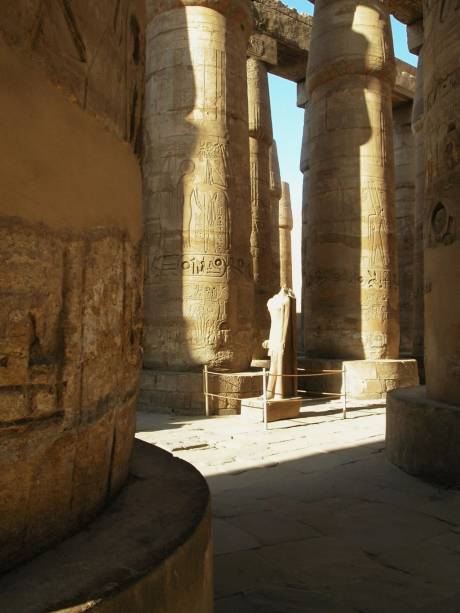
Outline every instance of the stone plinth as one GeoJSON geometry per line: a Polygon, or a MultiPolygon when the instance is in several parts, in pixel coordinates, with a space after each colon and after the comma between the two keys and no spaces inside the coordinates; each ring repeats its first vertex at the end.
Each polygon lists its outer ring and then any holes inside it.
{"type": "MultiPolygon", "coordinates": [[[[298,397],[274,400],[267,400],[267,421],[270,422],[295,418],[299,417],[302,402],[302,398],[298,397]]],[[[264,401],[259,397],[255,398],[250,398],[246,399],[241,402],[241,416],[250,421],[259,422],[264,422],[264,401]]]]}
{"type": "Polygon", "coordinates": [[[357,360],[355,361],[345,361],[343,365],[345,369],[346,385],[347,396],[353,399],[360,400],[385,400],[388,392],[397,389],[409,387],[419,384],[418,366],[416,360],[380,360],[376,361],[368,360],[357,360]]]}
{"type": "MultiPolygon", "coordinates": [[[[203,374],[198,372],[156,371],[143,369],[141,376],[139,406],[143,410],[158,412],[171,412],[179,414],[192,414],[203,415],[205,411],[205,399],[203,389],[203,374]]],[[[258,373],[249,371],[220,376],[209,375],[209,392],[229,397],[225,398],[209,398],[211,414],[223,415],[240,413],[241,399],[254,396],[262,393],[262,377],[258,373]]]]}
{"type": "Polygon", "coordinates": [[[249,368],[253,347],[253,310],[254,294],[250,240],[251,226],[249,166],[246,52],[252,24],[251,3],[247,0],[190,1],[186,0],[150,0],[147,4],[149,21],[146,70],[147,82],[144,127],[145,144],[144,165],[146,275],[145,286],[144,364],[146,368],[183,371],[192,370],[207,364],[214,368],[237,371],[249,368]]]}
{"type": "Polygon", "coordinates": [[[309,151],[310,163],[307,220],[307,252],[304,272],[305,294],[305,352],[308,357],[346,359],[378,359],[397,358],[399,354],[399,304],[392,123],[392,95],[395,73],[388,0],[336,2],[316,0],[309,60],[307,72],[310,120],[309,151]]]}
{"type": "MultiPolygon", "coordinates": [[[[142,1],[121,4],[115,16],[112,3],[43,3],[16,0],[0,10],[1,135],[0,208],[0,571],[6,570],[61,540],[88,522],[117,494],[128,476],[135,426],[135,412],[141,356],[140,345],[142,322],[142,186],[138,155],[144,79],[144,13],[142,1]]],[[[0,595],[1,610],[19,611],[27,608],[9,606],[0,595]]],[[[16,590],[31,598],[32,591],[21,587],[16,590]]]]}
{"type": "MultiPolygon", "coordinates": [[[[303,358],[299,360],[299,372],[316,373],[323,371],[341,370],[345,367],[346,373],[346,383],[347,395],[350,399],[361,400],[385,400],[387,392],[396,389],[417,385],[419,381],[417,360],[361,360],[349,361],[303,358]]],[[[305,378],[299,376],[299,390],[315,395],[320,394],[341,394],[344,390],[342,382],[342,372],[338,373],[331,373],[326,376],[311,377],[305,378]]]]}
{"type": "Polygon", "coordinates": [[[76,534],[48,552],[42,554],[0,579],[0,602],[4,611],[31,613],[38,611],[70,611],[77,613],[86,611],[136,613],[143,610],[155,613],[211,613],[213,609],[213,578],[209,490],[202,476],[190,465],[166,452],[144,442],[136,441],[130,481],[115,501],[85,530],[76,534]]]}
{"type": "Polygon", "coordinates": [[[409,473],[447,485],[460,487],[460,410],[459,406],[428,399],[426,387],[419,386],[390,392],[387,398],[386,427],[386,453],[389,460],[409,473]]]}

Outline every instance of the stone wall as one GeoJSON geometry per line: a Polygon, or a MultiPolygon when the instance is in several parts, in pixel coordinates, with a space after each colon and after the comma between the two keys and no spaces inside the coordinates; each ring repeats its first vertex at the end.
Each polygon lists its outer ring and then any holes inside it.
{"type": "Polygon", "coordinates": [[[134,152],[139,152],[144,67],[143,12],[141,0],[89,3],[83,0],[42,3],[37,0],[18,0],[3,7],[0,16],[1,132],[0,211],[0,569],[8,568],[68,534],[93,516],[122,485],[128,473],[133,437],[140,357],[142,266],[140,242],[142,231],[140,166],[134,152]]]}

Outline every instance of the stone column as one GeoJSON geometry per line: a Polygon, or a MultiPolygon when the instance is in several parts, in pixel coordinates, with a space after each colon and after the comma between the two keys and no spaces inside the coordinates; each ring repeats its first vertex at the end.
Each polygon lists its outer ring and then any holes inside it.
{"type": "Polygon", "coordinates": [[[272,243],[273,265],[273,275],[278,287],[275,293],[280,289],[280,247],[279,224],[279,211],[280,199],[282,195],[282,188],[279,162],[276,141],[273,142],[269,152],[270,176],[270,193],[272,217],[272,243]]]}
{"type": "Polygon", "coordinates": [[[248,116],[246,74],[246,52],[251,26],[251,6],[249,0],[219,0],[211,3],[206,0],[151,0],[148,4],[148,27],[147,86],[145,110],[145,222],[146,262],[144,364],[146,368],[179,371],[200,370],[205,363],[213,368],[235,371],[247,369],[251,360],[253,341],[253,283],[250,247],[251,216],[249,201],[248,116]]]}
{"type": "Polygon", "coordinates": [[[413,329],[414,299],[413,288],[414,266],[415,194],[415,163],[414,137],[412,131],[412,104],[408,103],[393,109],[393,125],[395,161],[395,184],[399,275],[400,297],[400,326],[401,330],[400,345],[400,354],[408,356],[412,355],[413,343],[413,329]]]}
{"type": "Polygon", "coordinates": [[[304,280],[306,287],[306,354],[313,357],[351,359],[397,358],[399,354],[399,300],[396,249],[392,123],[392,91],[395,75],[395,69],[387,0],[372,0],[338,3],[332,0],[318,0],[315,6],[309,62],[307,71],[310,105],[310,151],[311,155],[308,220],[308,247],[304,280]]]}
{"type": "Polygon", "coordinates": [[[389,395],[387,418],[387,454],[391,460],[409,472],[456,486],[460,481],[460,266],[460,89],[459,66],[460,42],[460,4],[456,2],[433,2],[424,0],[424,31],[423,64],[425,162],[426,174],[424,210],[425,276],[425,359],[426,387],[395,391],[389,395]]]}
{"type": "Polygon", "coordinates": [[[460,404],[460,206],[460,89],[459,68],[460,38],[460,7],[458,2],[429,3],[425,0],[424,88],[425,114],[424,132],[425,138],[426,190],[424,238],[425,242],[425,363],[428,398],[446,403],[460,404]]]}
{"type": "MultiPolygon", "coordinates": [[[[303,175],[302,210],[302,233],[301,244],[302,274],[304,278],[304,268],[306,264],[308,239],[307,241],[307,219],[308,203],[309,181],[310,153],[309,155],[309,113],[308,103],[305,105],[304,128],[300,164],[300,170],[303,175]]],[[[301,324],[299,350],[303,354],[305,350],[305,342],[304,337],[306,324],[305,319],[306,292],[305,281],[302,285],[301,310],[301,324]]]]}
{"type": "Polygon", "coordinates": [[[270,329],[270,318],[266,302],[278,291],[277,282],[273,274],[272,231],[269,154],[273,138],[267,68],[265,63],[255,58],[248,58],[247,63],[250,159],[251,203],[252,221],[251,250],[254,274],[255,296],[255,332],[254,359],[262,359],[267,357],[267,350],[262,348],[262,342],[268,338],[270,329]]]}
{"type": "Polygon", "coordinates": [[[280,252],[280,281],[281,287],[287,287],[291,289],[293,284],[292,271],[292,254],[291,235],[293,227],[293,222],[289,184],[286,182],[282,182],[282,194],[279,205],[279,230],[280,252]]]}
{"type": "Polygon", "coordinates": [[[425,192],[425,155],[423,125],[424,115],[423,82],[423,51],[421,50],[419,56],[416,81],[416,88],[413,106],[412,125],[414,137],[415,159],[415,174],[414,251],[413,296],[413,355],[419,360],[423,360],[424,350],[424,266],[423,227],[425,192]]]}

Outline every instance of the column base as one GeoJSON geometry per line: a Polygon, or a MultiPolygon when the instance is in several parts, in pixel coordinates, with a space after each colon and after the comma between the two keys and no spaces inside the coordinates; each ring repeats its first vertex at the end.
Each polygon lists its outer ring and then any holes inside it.
{"type": "Polygon", "coordinates": [[[388,394],[386,420],[386,455],[390,461],[409,473],[448,486],[460,487],[460,406],[446,404],[428,398],[424,385],[393,391],[388,394]]]}
{"type": "Polygon", "coordinates": [[[141,441],[136,441],[130,479],[119,495],[98,518],[81,531],[30,561],[5,574],[0,580],[0,601],[4,611],[70,611],[77,613],[94,610],[100,613],[134,613],[140,611],[179,613],[211,613],[213,609],[211,522],[208,487],[202,476],[192,466],[164,451],[141,441]]]}
{"type": "MultiPolygon", "coordinates": [[[[141,374],[139,402],[139,406],[142,410],[163,413],[198,415],[205,415],[205,400],[203,386],[203,374],[199,372],[185,372],[150,370],[144,369],[141,374]]],[[[246,371],[217,377],[213,375],[208,376],[209,392],[230,397],[224,398],[209,398],[209,403],[211,414],[222,415],[232,415],[239,414],[241,410],[241,399],[261,395],[263,386],[262,377],[255,371],[246,371]]]]}
{"type": "MultiPolygon", "coordinates": [[[[281,420],[290,419],[299,417],[302,402],[302,398],[297,397],[274,400],[267,400],[267,421],[270,422],[281,420]]],[[[241,401],[241,416],[250,421],[257,422],[264,422],[264,403],[262,398],[248,398],[241,401]]]]}
{"type": "Polygon", "coordinates": [[[346,373],[347,396],[355,400],[386,400],[387,393],[396,389],[411,387],[419,384],[418,366],[416,360],[412,359],[406,360],[389,359],[387,360],[363,360],[343,361],[346,373]]]}
{"type": "MultiPolygon", "coordinates": [[[[417,361],[413,359],[403,360],[347,360],[312,358],[307,357],[299,359],[299,368],[303,368],[308,372],[320,372],[326,370],[342,370],[344,366],[346,370],[347,392],[347,397],[354,400],[385,400],[387,392],[396,389],[419,385],[419,379],[417,361]]],[[[326,376],[299,378],[298,388],[305,393],[317,394],[326,393],[338,394],[343,393],[342,384],[342,373],[337,373],[326,376]]]]}

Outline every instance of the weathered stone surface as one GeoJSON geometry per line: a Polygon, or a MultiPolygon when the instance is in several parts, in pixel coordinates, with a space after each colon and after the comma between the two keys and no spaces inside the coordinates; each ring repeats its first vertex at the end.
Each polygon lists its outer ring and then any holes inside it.
{"type": "Polygon", "coordinates": [[[310,93],[310,180],[308,216],[308,247],[304,281],[306,285],[305,338],[306,353],[311,357],[359,359],[396,358],[399,351],[399,297],[397,273],[391,97],[395,71],[387,2],[349,3],[345,6],[326,0],[316,2],[309,65],[307,75],[310,93]]]}
{"type": "Polygon", "coordinates": [[[267,68],[262,61],[250,57],[247,61],[250,166],[252,227],[251,234],[251,252],[253,264],[255,293],[255,306],[254,310],[255,320],[255,339],[253,359],[262,359],[266,357],[266,353],[261,344],[267,339],[270,327],[269,315],[266,307],[268,299],[277,291],[277,278],[274,274],[272,232],[278,232],[277,227],[272,228],[272,219],[270,193],[270,181],[269,150],[273,141],[273,137],[267,68]]]}
{"type": "Polygon", "coordinates": [[[129,467],[133,437],[133,422],[139,370],[142,298],[141,213],[141,184],[138,162],[127,142],[137,149],[143,86],[143,14],[141,2],[120,2],[114,19],[114,6],[107,1],[90,8],[83,2],[43,4],[21,1],[9,4],[0,15],[2,87],[0,97],[3,164],[0,169],[0,463],[0,569],[6,569],[57,541],[93,516],[124,483],[129,467]]]}
{"type": "MultiPolygon", "coordinates": [[[[213,592],[212,545],[209,491],[205,481],[193,467],[168,453],[144,442],[136,441],[131,473],[132,478],[114,502],[87,528],[0,579],[0,601],[4,610],[31,613],[39,611],[63,611],[69,608],[76,613],[86,611],[135,613],[141,610],[156,613],[211,613],[213,592]]],[[[56,483],[56,492],[66,481],[56,483]]],[[[50,528],[53,524],[53,518],[48,517],[50,528]]]]}
{"type": "MultiPolygon", "coordinates": [[[[294,398],[274,399],[266,400],[267,422],[271,422],[288,419],[294,419],[299,417],[302,400],[299,396],[294,398]]],[[[264,422],[264,400],[259,397],[257,398],[250,398],[242,400],[241,405],[241,413],[242,417],[253,422],[264,422]]]]}
{"type": "Polygon", "coordinates": [[[459,340],[460,320],[460,250],[459,222],[460,214],[460,76],[458,61],[460,42],[458,34],[460,26],[460,6],[454,2],[435,3],[424,1],[424,19],[425,41],[423,52],[424,56],[424,83],[425,117],[424,121],[426,174],[426,189],[424,238],[425,244],[425,364],[428,399],[460,405],[460,344],[459,340]]]}
{"type": "Polygon", "coordinates": [[[415,225],[415,160],[414,139],[412,131],[412,105],[411,103],[393,109],[393,124],[395,167],[395,190],[398,248],[398,258],[400,297],[399,317],[400,321],[400,352],[405,355],[412,354],[413,346],[413,333],[414,297],[413,291],[415,239],[414,235],[415,225]]]}
{"type": "Polygon", "coordinates": [[[293,222],[289,184],[282,181],[282,193],[279,205],[279,219],[280,263],[280,283],[281,287],[287,287],[292,289],[293,284],[292,271],[292,248],[291,235],[293,227],[293,222]]]}
{"type": "Polygon", "coordinates": [[[144,362],[146,367],[179,370],[199,369],[205,362],[213,367],[236,371],[246,369],[250,364],[253,346],[253,286],[250,234],[248,134],[248,113],[246,87],[246,50],[251,26],[250,5],[247,0],[211,2],[166,1],[147,3],[150,20],[148,32],[144,175],[145,201],[146,259],[144,362]]]}

